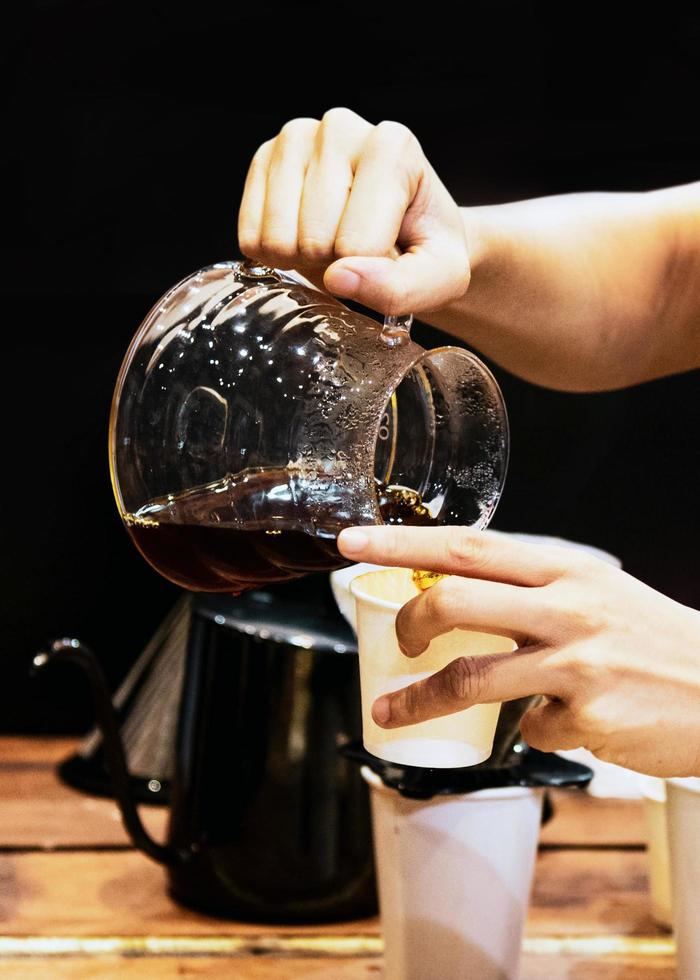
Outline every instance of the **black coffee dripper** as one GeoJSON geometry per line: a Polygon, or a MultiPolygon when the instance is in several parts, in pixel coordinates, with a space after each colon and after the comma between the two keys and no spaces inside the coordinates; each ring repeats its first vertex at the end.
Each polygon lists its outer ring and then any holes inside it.
{"type": "Polygon", "coordinates": [[[476,766],[456,769],[428,768],[398,765],[381,759],[371,754],[358,741],[343,747],[340,752],[357,764],[367,766],[380,777],[386,786],[411,799],[429,799],[441,795],[464,794],[510,786],[549,788],[573,787],[585,788],[594,776],[590,767],[565,759],[554,753],[545,753],[531,748],[519,740],[513,746],[504,764],[496,764],[490,759],[476,766]]]}

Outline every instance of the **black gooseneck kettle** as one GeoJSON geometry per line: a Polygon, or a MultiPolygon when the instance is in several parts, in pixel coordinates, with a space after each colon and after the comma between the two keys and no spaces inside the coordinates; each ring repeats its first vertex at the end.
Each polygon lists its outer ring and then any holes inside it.
{"type": "Polygon", "coordinates": [[[356,766],[337,749],[362,733],[355,637],[335,609],[330,595],[320,594],[314,579],[299,583],[293,592],[254,591],[238,598],[202,594],[194,596],[176,741],[168,840],[159,844],[147,833],[138,814],[111,698],[97,657],[77,639],[57,640],[34,660],[36,668],[55,661],[78,663],[89,677],[106,762],[125,826],[138,849],[167,867],[170,894],[181,903],[217,915],[255,921],[316,922],[370,915],[377,911],[368,796],[356,766]]]}

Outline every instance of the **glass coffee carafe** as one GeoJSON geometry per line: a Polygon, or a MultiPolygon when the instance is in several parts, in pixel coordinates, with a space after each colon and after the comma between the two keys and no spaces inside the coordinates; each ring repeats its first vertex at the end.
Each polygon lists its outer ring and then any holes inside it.
{"type": "Polygon", "coordinates": [[[110,464],[114,491],[124,522],[141,553],[158,571],[177,584],[195,590],[232,593],[347,564],[335,546],[342,527],[365,524],[459,524],[485,528],[497,504],[504,481],[508,452],[507,418],[499,387],[486,367],[469,351],[449,346],[427,352],[409,338],[410,318],[387,318],[382,326],[319,290],[296,273],[231,261],[208,266],[175,285],[151,310],[132,341],[119,374],[110,419],[110,464]]]}

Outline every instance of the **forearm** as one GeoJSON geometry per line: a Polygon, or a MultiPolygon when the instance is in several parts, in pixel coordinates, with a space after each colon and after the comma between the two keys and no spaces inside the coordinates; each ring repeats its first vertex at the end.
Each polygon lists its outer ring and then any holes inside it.
{"type": "Polygon", "coordinates": [[[644,193],[591,193],[556,196],[502,205],[462,209],[472,268],[472,282],[464,295],[439,311],[421,315],[423,319],[460,337],[509,370],[536,383],[571,391],[600,390],[620,387],[700,365],[700,183],[644,193]]]}

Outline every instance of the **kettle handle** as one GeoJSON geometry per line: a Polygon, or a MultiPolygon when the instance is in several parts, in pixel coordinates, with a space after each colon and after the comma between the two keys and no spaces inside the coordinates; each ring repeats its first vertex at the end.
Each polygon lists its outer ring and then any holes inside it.
{"type": "Polygon", "coordinates": [[[53,640],[48,650],[37,653],[33,660],[32,674],[36,674],[48,664],[61,662],[77,664],[86,673],[91,688],[97,723],[103,739],[105,760],[124,826],[135,846],[147,855],[162,864],[169,866],[182,865],[194,855],[189,849],[175,849],[155,841],[145,829],[133,799],[123,745],[117,725],[116,717],[105,675],[94,652],[74,637],[53,640]]]}

